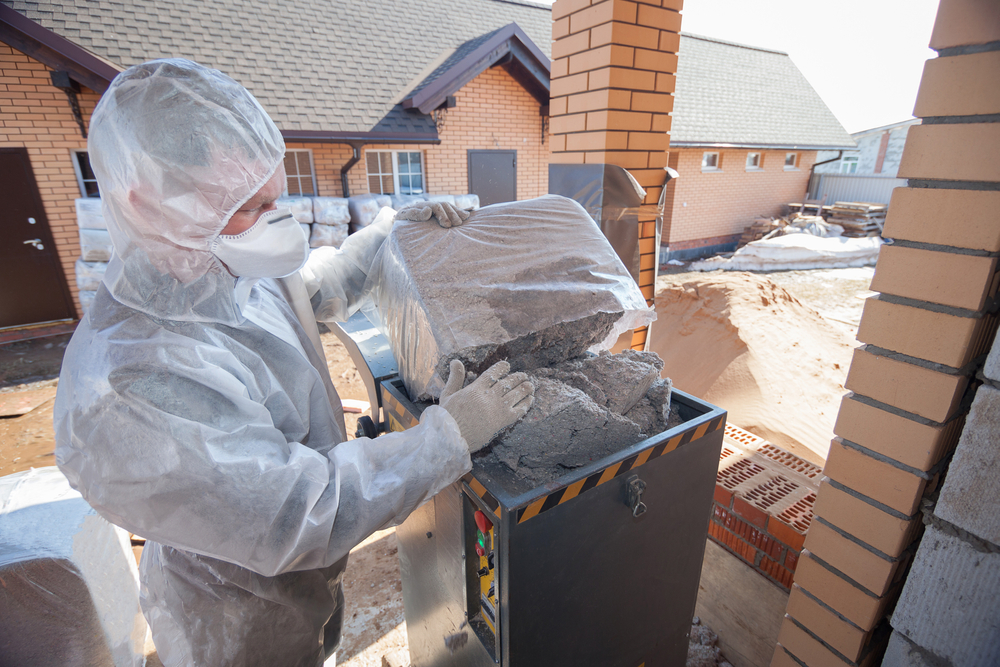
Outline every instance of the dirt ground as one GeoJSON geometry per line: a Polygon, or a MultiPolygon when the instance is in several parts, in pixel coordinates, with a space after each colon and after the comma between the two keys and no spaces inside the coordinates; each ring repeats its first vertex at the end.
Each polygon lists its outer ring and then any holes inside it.
{"type": "MultiPolygon", "coordinates": [[[[342,642],[336,663],[343,667],[381,667],[383,655],[407,648],[395,530],[375,533],[353,550],[345,581],[345,595],[348,605],[342,642]]],[[[0,412],[18,396],[24,411],[26,401],[32,408],[24,414],[0,417],[0,476],[39,466],[54,465],[52,411],[59,367],[68,335],[38,341],[0,346],[0,412]]],[[[835,270],[778,272],[767,274],[769,279],[784,287],[802,302],[845,330],[853,338],[859,322],[864,298],[872,294],[868,288],[874,269],[840,269],[835,270]]],[[[322,336],[332,379],[342,399],[368,400],[368,396],[360,376],[346,350],[332,333],[322,336]]],[[[684,271],[683,267],[671,268],[657,280],[682,283],[703,275],[684,271]]],[[[346,414],[348,437],[353,437],[358,414],[346,414]]],[[[160,663],[152,653],[148,664],[155,667],[160,663]]]]}

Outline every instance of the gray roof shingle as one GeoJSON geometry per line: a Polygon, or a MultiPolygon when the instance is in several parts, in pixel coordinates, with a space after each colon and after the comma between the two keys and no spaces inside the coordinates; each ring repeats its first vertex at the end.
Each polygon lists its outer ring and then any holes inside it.
{"type": "Polygon", "coordinates": [[[743,45],[695,35],[681,34],[670,145],[729,145],[785,148],[855,148],[853,140],[786,53],[743,45]]]}
{"type": "Polygon", "coordinates": [[[362,133],[415,133],[437,135],[430,117],[402,109],[397,103],[418,81],[413,80],[440,55],[515,21],[547,57],[551,51],[551,7],[522,0],[290,0],[278,4],[247,0],[164,0],[130,3],[101,0],[3,0],[11,8],[82,47],[123,67],[155,58],[184,57],[221,70],[249,88],[283,131],[362,133]]]}

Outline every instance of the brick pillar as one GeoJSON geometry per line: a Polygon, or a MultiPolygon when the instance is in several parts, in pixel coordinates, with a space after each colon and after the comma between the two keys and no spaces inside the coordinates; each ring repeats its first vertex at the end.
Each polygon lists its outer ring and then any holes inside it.
{"type": "MultiPolygon", "coordinates": [[[[871,289],[881,293],[867,300],[857,336],[864,345],[856,351],[845,386],[850,392],[842,403],[811,524],[771,667],[877,664],[888,640],[889,620],[886,616],[898,597],[924,527],[921,508],[928,512],[962,430],[971,397],[983,392],[976,378],[997,331],[996,303],[1000,249],[1000,161],[1000,92],[1000,6],[993,0],[942,0],[930,45],[939,55],[926,63],[914,112],[924,123],[909,130],[898,175],[909,180],[909,187],[894,190],[883,234],[895,242],[882,248],[871,289]]],[[[974,664],[960,657],[977,628],[995,633],[995,622],[973,602],[940,597],[918,610],[924,619],[903,629],[936,627],[934,634],[948,638],[956,653],[948,655],[947,640],[937,647],[918,632],[904,641],[931,647],[942,664],[974,664]],[[963,606],[974,610],[965,616],[958,612],[963,606]]],[[[941,590],[962,594],[972,576],[957,566],[933,574],[941,590]]],[[[906,659],[889,651],[885,665],[932,664],[912,654],[906,659]]],[[[984,516],[996,511],[995,495],[978,506],[984,516]]],[[[974,646],[977,661],[990,662],[983,646],[974,646]]],[[[995,451],[984,469],[997,465],[995,451]]],[[[892,616],[896,621],[905,599],[892,616]]]]}
{"type": "MultiPolygon", "coordinates": [[[[650,306],[653,302],[658,248],[656,234],[657,204],[665,178],[673,96],[681,20],[681,0],[556,0],[552,8],[553,26],[550,113],[552,163],[616,165],[627,169],[647,192],[639,212],[640,274],[639,285],[650,306]]],[[[644,349],[646,330],[637,330],[632,341],[633,349],[644,349]]]]}

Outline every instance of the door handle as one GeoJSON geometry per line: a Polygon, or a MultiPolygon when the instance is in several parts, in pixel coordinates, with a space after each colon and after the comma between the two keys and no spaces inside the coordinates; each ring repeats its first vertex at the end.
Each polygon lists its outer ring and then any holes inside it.
{"type": "Polygon", "coordinates": [[[33,239],[29,240],[23,241],[23,244],[29,244],[34,246],[38,250],[43,250],[44,246],[41,241],[41,239],[33,239]]]}

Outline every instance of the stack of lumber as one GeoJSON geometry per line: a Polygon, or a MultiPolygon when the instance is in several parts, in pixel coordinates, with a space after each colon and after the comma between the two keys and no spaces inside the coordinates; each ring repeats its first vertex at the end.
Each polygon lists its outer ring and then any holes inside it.
{"type": "Polygon", "coordinates": [[[837,202],[824,212],[827,220],[843,227],[844,231],[843,235],[849,237],[858,237],[879,236],[883,227],[888,205],[876,203],[852,202],[837,202]]]}
{"type": "Polygon", "coordinates": [[[749,226],[744,231],[740,239],[737,247],[741,248],[751,242],[759,240],[763,238],[775,230],[785,226],[788,224],[784,219],[779,218],[775,219],[769,218],[758,218],[749,226]]]}

